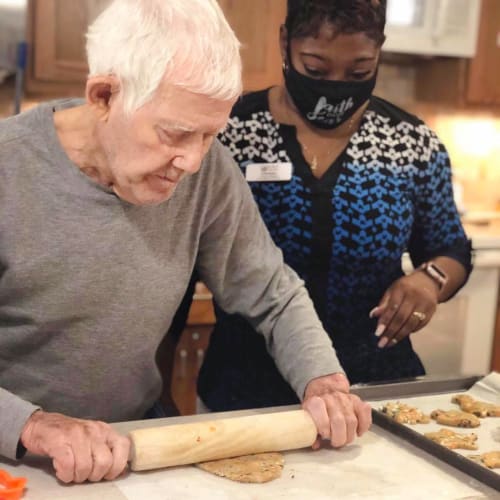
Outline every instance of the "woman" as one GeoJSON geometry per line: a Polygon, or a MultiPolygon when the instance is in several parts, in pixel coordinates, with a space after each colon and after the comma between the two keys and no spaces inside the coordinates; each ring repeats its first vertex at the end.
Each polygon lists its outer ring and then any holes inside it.
{"type": "MultiPolygon", "coordinates": [[[[287,263],[302,277],[351,383],[378,381],[423,375],[425,370],[411,344],[410,335],[422,329],[431,319],[438,303],[447,300],[464,284],[471,269],[470,244],[463,230],[453,199],[449,158],[445,149],[433,132],[420,120],[384,100],[373,96],[381,47],[384,40],[385,2],[373,0],[289,0],[286,22],[279,32],[285,84],[244,96],[235,106],[229,123],[221,138],[245,174],[274,241],[281,247],[287,263]],[[407,275],[402,272],[401,257],[407,249],[416,270],[407,275]]],[[[281,376],[265,348],[263,338],[241,317],[225,313],[216,306],[217,321],[199,377],[198,394],[208,409],[216,411],[297,403],[297,396],[281,376]]]]}

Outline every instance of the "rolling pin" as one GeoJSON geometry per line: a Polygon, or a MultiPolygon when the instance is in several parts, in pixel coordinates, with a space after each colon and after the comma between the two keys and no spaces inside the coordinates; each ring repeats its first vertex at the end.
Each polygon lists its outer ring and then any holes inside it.
{"type": "Polygon", "coordinates": [[[317,429],[310,415],[304,410],[288,411],[223,419],[134,430],[129,433],[131,444],[130,462],[132,471],[139,471],[188,464],[252,454],[297,449],[311,446],[317,438],[317,429]]]}

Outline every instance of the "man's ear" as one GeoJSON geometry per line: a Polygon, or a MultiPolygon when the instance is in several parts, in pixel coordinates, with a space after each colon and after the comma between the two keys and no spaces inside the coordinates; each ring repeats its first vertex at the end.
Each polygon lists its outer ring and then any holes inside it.
{"type": "Polygon", "coordinates": [[[87,104],[97,110],[101,118],[106,120],[112,103],[115,101],[118,94],[121,89],[120,80],[114,75],[100,75],[96,76],[92,76],[87,79],[85,92],[87,104]]]}

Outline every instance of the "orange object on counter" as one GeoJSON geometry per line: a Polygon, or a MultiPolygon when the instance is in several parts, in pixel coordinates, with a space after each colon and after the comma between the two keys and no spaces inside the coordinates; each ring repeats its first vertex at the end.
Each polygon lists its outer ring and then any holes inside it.
{"type": "Polygon", "coordinates": [[[25,487],[27,479],[23,477],[12,477],[7,471],[0,469],[0,500],[18,500],[22,497],[25,487]]]}

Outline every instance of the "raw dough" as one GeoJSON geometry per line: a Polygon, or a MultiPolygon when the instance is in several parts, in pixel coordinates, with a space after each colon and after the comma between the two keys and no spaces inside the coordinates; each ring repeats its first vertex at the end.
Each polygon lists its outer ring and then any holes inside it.
{"type": "Polygon", "coordinates": [[[234,481],[249,483],[262,483],[270,481],[280,477],[284,464],[284,456],[280,453],[263,453],[199,463],[196,466],[206,471],[219,476],[225,477],[234,481]]]}
{"type": "Polygon", "coordinates": [[[430,418],[422,412],[416,408],[400,402],[391,402],[387,403],[383,406],[382,411],[384,413],[394,420],[399,423],[405,424],[428,423],[430,422],[430,418]]]}
{"type": "Polygon", "coordinates": [[[496,468],[500,468],[500,451],[490,451],[492,452],[487,452],[480,455],[472,455],[468,457],[472,459],[481,463],[487,467],[491,469],[496,468]]]}
{"type": "Polygon", "coordinates": [[[441,429],[437,432],[425,433],[424,436],[445,447],[451,449],[458,449],[477,450],[478,448],[476,443],[477,439],[477,435],[473,433],[467,434],[462,434],[446,429],[441,429]]]}
{"type": "Polygon", "coordinates": [[[446,425],[456,427],[471,428],[478,427],[480,423],[479,419],[475,415],[457,410],[453,410],[445,411],[437,409],[439,410],[434,410],[431,414],[431,418],[435,419],[439,424],[446,425]]]}
{"type": "Polygon", "coordinates": [[[470,396],[466,394],[456,395],[452,397],[452,402],[460,405],[461,410],[475,415],[482,418],[487,417],[500,417],[500,406],[495,405],[491,403],[484,402],[476,400],[470,396]]]}

